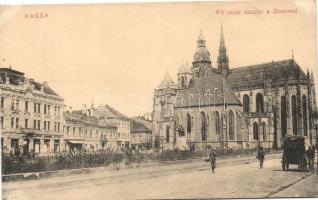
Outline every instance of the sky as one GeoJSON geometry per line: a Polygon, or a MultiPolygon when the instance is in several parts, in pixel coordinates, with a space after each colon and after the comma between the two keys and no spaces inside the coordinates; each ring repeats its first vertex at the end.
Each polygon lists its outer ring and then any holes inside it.
{"type": "Polygon", "coordinates": [[[196,46],[196,42],[201,29],[206,39],[206,43],[211,55],[212,66],[216,67],[220,34],[220,26],[223,25],[225,41],[231,68],[280,60],[291,59],[293,50],[295,60],[306,73],[307,68],[316,74],[316,10],[314,1],[299,0],[289,1],[282,1],[257,1],[170,3],[106,4],[68,5],[0,6],[0,67],[7,67],[11,65],[13,69],[24,72],[26,76],[40,82],[47,81],[50,87],[65,99],[66,106],[75,109],[80,109],[83,104],[91,105],[108,104],[125,114],[129,116],[141,115],[152,111],[154,89],[159,85],[167,70],[175,81],[177,72],[183,62],[192,62],[196,46]],[[297,13],[273,13],[275,9],[282,10],[297,10],[297,13]],[[263,10],[263,14],[246,14],[243,12],[256,10],[263,10]],[[228,11],[240,11],[240,15],[230,15],[228,11]],[[37,14],[48,15],[42,18],[31,18],[37,14]],[[224,15],[219,14],[220,10],[224,10],[224,15]]]}

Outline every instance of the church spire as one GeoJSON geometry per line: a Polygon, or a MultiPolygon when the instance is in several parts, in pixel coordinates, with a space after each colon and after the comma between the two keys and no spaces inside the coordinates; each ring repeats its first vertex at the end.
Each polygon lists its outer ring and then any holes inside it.
{"type": "Polygon", "coordinates": [[[226,49],[225,45],[224,36],[223,29],[223,25],[221,25],[221,34],[220,41],[220,45],[219,49],[226,49]]]}
{"type": "Polygon", "coordinates": [[[225,43],[223,30],[223,26],[221,26],[221,34],[220,39],[219,54],[217,62],[218,64],[218,68],[222,73],[225,77],[228,73],[229,69],[229,64],[228,57],[226,53],[226,48],[225,43]]]}

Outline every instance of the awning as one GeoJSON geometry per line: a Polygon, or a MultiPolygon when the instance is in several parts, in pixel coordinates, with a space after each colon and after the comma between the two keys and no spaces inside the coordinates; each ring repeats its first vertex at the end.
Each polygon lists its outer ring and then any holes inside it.
{"type": "Polygon", "coordinates": [[[68,142],[74,144],[83,144],[84,142],[85,141],[77,140],[65,140],[68,142]]]}

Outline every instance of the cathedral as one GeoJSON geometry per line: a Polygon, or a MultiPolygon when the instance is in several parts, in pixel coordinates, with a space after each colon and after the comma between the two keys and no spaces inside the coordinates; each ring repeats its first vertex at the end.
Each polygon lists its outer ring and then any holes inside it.
{"type": "Polygon", "coordinates": [[[217,62],[217,66],[213,66],[210,57],[210,53],[206,46],[206,41],[201,31],[197,41],[197,45],[191,66],[187,63],[182,65],[177,74],[177,82],[176,84],[167,72],[162,82],[154,91],[152,119],[153,119],[153,144],[154,148],[171,149],[180,149],[203,150],[210,146],[218,150],[232,150],[253,149],[259,146],[266,148],[281,148],[285,137],[289,135],[299,135],[305,137],[306,145],[312,145],[315,141],[315,132],[310,115],[317,110],[315,89],[313,73],[305,73],[293,58],[287,60],[275,61],[243,67],[229,67],[229,61],[222,26],[217,62]]]}

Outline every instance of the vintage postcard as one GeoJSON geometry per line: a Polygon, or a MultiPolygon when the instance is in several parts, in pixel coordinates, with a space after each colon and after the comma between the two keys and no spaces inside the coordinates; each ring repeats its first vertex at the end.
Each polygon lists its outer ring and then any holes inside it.
{"type": "Polygon", "coordinates": [[[231,1],[79,4],[33,5],[0,5],[0,115],[2,199],[53,199],[192,199],[318,197],[318,158],[317,61],[317,51],[316,0],[277,0],[273,1],[231,1]]]}

